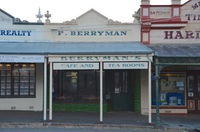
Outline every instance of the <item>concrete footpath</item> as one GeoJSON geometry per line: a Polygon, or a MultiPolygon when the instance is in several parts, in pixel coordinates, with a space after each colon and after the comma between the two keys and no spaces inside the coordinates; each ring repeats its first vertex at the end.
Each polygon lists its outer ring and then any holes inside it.
{"type": "Polygon", "coordinates": [[[43,113],[41,112],[20,112],[14,111],[16,112],[1,111],[0,114],[0,128],[46,128],[50,127],[69,128],[91,128],[114,129],[112,128],[119,129],[123,129],[121,128],[130,129],[156,129],[163,130],[192,131],[196,132],[200,131],[200,114],[180,116],[170,115],[166,116],[161,116],[161,126],[159,127],[158,128],[155,124],[155,115],[152,116],[153,122],[152,124],[148,124],[148,116],[143,116],[139,114],[131,112],[113,112],[105,113],[104,116],[104,121],[103,123],[99,123],[99,113],[93,113],[71,112],[54,112],[53,115],[53,121],[48,121],[44,122],[42,119],[43,117],[43,113]]]}

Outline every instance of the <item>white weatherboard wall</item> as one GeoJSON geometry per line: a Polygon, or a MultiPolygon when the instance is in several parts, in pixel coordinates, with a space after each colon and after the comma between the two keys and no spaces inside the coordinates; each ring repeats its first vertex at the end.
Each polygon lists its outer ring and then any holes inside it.
{"type": "Polygon", "coordinates": [[[148,97],[148,70],[141,70],[141,114],[144,115],[148,115],[148,107],[149,105],[148,100],[149,102],[148,97]]]}
{"type": "Polygon", "coordinates": [[[12,110],[29,111],[42,111],[43,101],[43,64],[36,64],[36,97],[34,98],[0,98],[0,110],[12,110]]]}

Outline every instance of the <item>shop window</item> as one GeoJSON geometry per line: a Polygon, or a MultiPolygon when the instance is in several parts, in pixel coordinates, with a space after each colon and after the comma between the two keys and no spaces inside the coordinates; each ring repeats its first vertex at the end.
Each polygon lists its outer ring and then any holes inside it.
{"type": "MultiPolygon", "coordinates": [[[[163,73],[161,74],[160,75],[160,105],[163,106],[185,106],[185,100],[186,82],[186,74],[184,73],[163,73]]],[[[154,99],[153,97],[153,105],[156,105],[155,97],[154,99]]],[[[155,86],[153,87],[155,88],[155,86]]],[[[155,93],[155,89],[154,90],[155,93]]],[[[154,97],[156,96],[152,96],[154,97]]]]}
{"type": "Polygon", "coordinates": [[[54,102],[62,103],[60,102],[67,103],[95,103],[99,102],[99,89],[100,91],[99,84],[100,86],[99,79],[99,72],[97,71],[54,71],[54,94],[53,92],[54,98],[54,102]]]}
{"type": "Polygon", "coordinates": [[[34,97],[35,95],[35,64],[0,64],[0,97],[22,97],[34,97]]]}

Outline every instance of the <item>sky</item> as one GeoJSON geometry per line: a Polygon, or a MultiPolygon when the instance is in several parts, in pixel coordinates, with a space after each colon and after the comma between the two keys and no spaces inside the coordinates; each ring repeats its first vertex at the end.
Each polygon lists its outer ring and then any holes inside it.
{"type": "MultiPolygon", "coordinates": [[[[141,0],[2,0],[1,3],[0,8],[16,18],[20,18],[22,20],[26,20],[30,22],[35,22],[37,21],[36,14],[38,13],[38,9],[40,8],[42,14],[46,14],[46,13],[48,9],[52,17],[50,18],[51,22],[62,22],[71,20],[76,18],[92,8],[99,12],[110,19],[114,20],[115,21],[128,22],[132,22],[133,20],[132,14],[139,9],[140,3],[141,0]]],[[[151,4],[156,5],[167,5],[171,3],[171,0],[151,0],[151,4]]],[[[186,2],[188,0],[182,0],[182,3],[186,2]]],[[[43,22],[44,22],[45,18],[42,18],[43,22]]]]}

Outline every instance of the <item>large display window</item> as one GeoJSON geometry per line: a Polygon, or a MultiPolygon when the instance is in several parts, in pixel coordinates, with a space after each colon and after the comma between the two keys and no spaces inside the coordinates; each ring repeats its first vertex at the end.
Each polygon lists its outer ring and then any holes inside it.
{"type": "Polygon", "coordinates": [[[35,85],[36,80],[35,73],[35,64],[0,64],[0,97],[22,97],[35,97],[36,86],[35,85]]]}
{"type": "Polygon", "coordinates": [[[66,70],[60,71],[56,71],[55,69],[54,74],[54,88],[53,92],[54,102],[56,102],[61,103],[59,102],[68,103],[98,103],[99,101],[99,95],[100,87],[99,76],[100,76],[98,71],[64,71],[66,70]]]}
{"type": "MultiPolygon", "coordinates": [[[[173,73],[169,72],[171,73],[161,73],[160,76],[160,105],[163,106],[185,106],[186,102],[185,104],[186,82],[186,74],[184,73],[173,73]]],[[[155,98],[153,98],[153,105],[157,104],[155,103],[155,98]]],[[[155,87],[154,85],[154,89],[155,91],[155,87]]],[[[153,97],[155,97],[154,95],[153,97]]]]}

